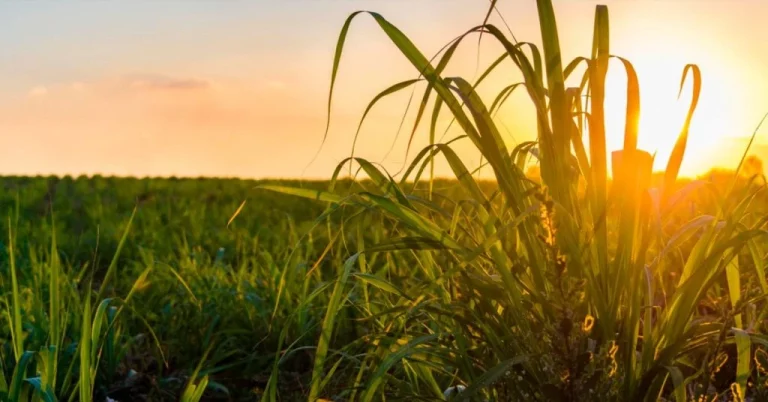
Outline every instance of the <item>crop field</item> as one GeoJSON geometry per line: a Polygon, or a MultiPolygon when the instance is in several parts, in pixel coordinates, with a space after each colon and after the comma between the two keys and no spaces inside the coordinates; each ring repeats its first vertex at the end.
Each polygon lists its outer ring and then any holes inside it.
{"type": "Polygon", "coordinates": [[[372,108],[381,99],[421,83],[413,102],[417,117],[409,124],[429,127],[430,146],[414,150],[406,168],[395,178],[374,162],[355,157],[342,161],[328,181],[85,177],[0,177],[0,302],[0,395],[8,401],[539,401],[768,401],[768,196],[761,162],[746,149],[733,170],[715,170],[696,179],[678,177],[689,144],[697,140],[688,133],[705,80],[695,63],[683,68],[680,90],[692,91],[690,107],[664,171],[653,172],[653,155],[638,148],[639,87],[642,83],[629,60],[615,59],[610,50],[608,8],[595,8],[593,54],[573,60],[562,60],[551,0],[538,0],[541,46],[523,42],[486,21],[462,34],[431,59],[384,16],[374,13],[353,13],[340,29],[330,80],[329,121],[336,77],[347,54],[342,50],[358,19],[367,18],[414,68],[414,79],[396,83],[365,104],[372,108]],[[606,146],[605,77],[611,59],[627,74],[624,148],[609,154],[606,146]],[[537,123],[536,140],[511,145],[503,140],[494,115],[514,90],[530,96],[537,123]],[[458,48],[479,39],[501,43],[504,53],[473,81],[442,74],[458,48]],[[499,89],[496,98],[482,99],[475,90],[490,73],[502,68],[519,70],[524,80],[499,89]],[[481,180],[452,147],[457,140],[473,144],[493,179],[481,180]],[[461,130],[461,138],[440,143],[436,134],[445,115],[461,130]],[[448,163],[452,178],[434,177],[435,160],[448,163]],[[568,77],[579,76],[580,87],[565,87],[568,77]]]}
{"type": "MultiPolygon", "coordinates": [[[[2,273],[5,315],[14,326],[3,326],[3,366],[8,368],[7,390],[19,376],[14,369],[17,349],[30,354],[25,363],[41,373],[37,383],[26,377],[26,392],[32,394],[51,370],[56,373],[56,394],[69,396],[80,391],[78,343],[90,337],[94,396],[98,400],[178,400],[186,385],[208,379],[204,400],[255,400],[273,392],[282,400],[305,400],[315,375],[323,376],[320,392],[348,401],[366,389],[371,374],[383,376],[380,393],[406,399],[426,394],[438,397],[457,380],[444,361],[461,356],[446,346],[480,341],[491,331],[512,331],[501,324],[510,311],[494,310],[493,304],[508,297],[490,261],[476,261],[485,269],[442,272],[455,264],[435,251],[443,248],[433,240],[411,235],[388,213],[352,202],[345,210],[327,210],[325,202],[255,188],[296,189],[314,194],[329,188],[330,182],[254,181],[227,179],[174,179],[7,177],[0,180],[3,190],[0,206],[6,213],[8,233],[2,244],[2,273]],[[318,339],[330,316],[335,321],[322,371],[313,372],[318,339]],[[380,253],[356,254],[368,245],[384,246],[380,253]]],[[[549,370],[568,370],[569,352],[558,349],[571,343],[573,358],[584,359],[583,385],[604,393],[617,396],[615,350],[604,350],[599,360],[595,313],[577,311],[584,298],[584,283],[575,282],[546,301],[560,320],[545,325],[527,317],[537,336],[526,339],[526,347],[538,346],[549,370]]],[[[681,184],[690,191],[689,202],[670,215],[670,231],[684,234],[666,257],[669,268],[643,283],[659,285],[658,303],[665,303],[664,292],[674,292],[674,282],[709,215],[718,209],[716,196],[702,187],[720,188],[735,176],[722,172],[703,181],[681,184]]],[[[529,385],[521,355],[513,355],[508,345],[517,348],[514,332],[481,348],[467,346],[462,353],[479,378],[502,363],[489,384],[529,385]]],[[[719,329],[708,341],[720,341],[716,356],[697,355],[712,371],[711,383],[720,388],[729,388],[739,361],[734,346],[719,329]]],[[[700,299],[694,314],[717,321],[735,320],[727,295],[729,286],[725,272],[700,299]]],[[[733,263],[743,271],[742,288],[753,293],[747,316],[756,330],[761,316],[759,283],[754,266],[761,244],[753,243],[757,250],[744,250],[733,263]]],[[[435,180],[433,191],[446,197],[432,213],[447,224],[461,214],[458,201],[467,198],[459,181],[435,180]]],[[[372,181],[335,183],[336,194],[380,193],[372,181]]],[[[758,194],[747,209],[750,214],[766,214],[767,198],[758,194]]],[[[494,182],[477,182],[481,192],[491,197],[498,189],[494,182]]],[[[427,200],[427,187],[408,192],[412,200],[427,200]]],[[[762,188],[741,179],[739,191],[762,188]]],[[[552,392],[565,381],[538,385],[552,392]]],[[[533,301],[527,301],[524,312],[533,308],[533,301]]],[[[503,393],[499,400],[516,400],[503,393]]],[[[754,359],[752,371],[761,368],[754,359]]]]}
{"type": "MultiPolygon", "coordinates": [[[[3,286],[7,302],[17,307],[21,331],[4,326],[3,366],[14,367],[16,349],[24,351],[49,348],[55,356],[57,390],[64,396],[78,390],[78,345],[87,324],[91,326],[94,369],[94,398],[122,400],[177,400],[194,369],[200,364],[199,376],[211,375],[206,396],[213,400],[254,400],[267,387],[276,355],[280,357],[279,387],[287,400],[304,397],[311,378],[313,350],[339,267],[366,243],[379,244],[390,235],[383,217],[374,212],[353,217],[341,212],[319,220],[325,209],[324,203],[253,188],[260,186],[292,186],[309,191],[328,189],[329,182],[253,181],[230,179],[143,179],[92,177],[3,177],[0,209],[6,212],[7,235],[2,242],[3,286]],[[91,325],[84,318],[87,289],[94,290],[91,311],[96,317],[91,325]],[[227,224],[238,208],[237,218],[227,224]],[[56,345],[49,342],[56,335],[56,345]]],[[[362,335],[376,330],[357,318],[365,318],[352,305],[339,307],[340,320],[333,347],[359,340],[362,335]]],[[[394,253],[381,260],[372,257],[367,264],[381,276],[390,264],[419,261],[406,254],[394,253]]],[[[369,183],[345,181],[336,184],[338,193],[348,193],[369,183]]],[[[364,293],[383,302],[383,294],[374,286],[364,293]]],[[[457,182],[436,181],[443,189],[458,191],[457,182]]],[[[372,273],[352,273],[380,286],[372,273]]],[[[408,270],[392,271],[384,276],[409,275],[408,270]]],[[[9,309],[9,319],[16,323],[17,310],[9,309]]],[[[329,388],[343,389],[341,382],[330,381],[329,388]]],[[[354,377],[349,366],[339,372],[354,377]]],[[[490,190],[493,183],[482,183],[490,190]]]]}
{"type": "MultiPolygon", "coordinates": [[[[329,343],[329,376],[322,391],[346,398],[355,390],[348,382],[360,381],[360,393],[370,372],[414,338],[409,332],[422,332],[439,323],[441,317],[465,331],[481,331],[473,327],[478,309],[505,295],[495,274],[461,270],[450,281],[438,267],[449,263],[431,254],[438,245],[425,239],[399,235],[399,225],[384,213],[360,206],[323,215],[326,203],[254,188],[260,187],[300,188],[314,193],[329,187],[329,182],[268,181],[264,182],[224,179],[172,179],[9,177],[1,179],[3,191],[0,208],[7,213],[9,233],[2,245],[2,272],[6,303],[19,306],[22,351],[49,349],[56,357],[58,392],[65,395],[78,390],[78,342],[83,336],[86,289],[94,291],[91,310],[103,314],[100,331],[95,317],[90,329],[94,336],[94,397],[118,400],[176,400],[199,364],[197,376],[209,378],[205,400],[252,400],[261,397],[274,380],[282,400],[304,400],[311,384],[314,353],[339,276],[348,275],[343,297],[334,310],[335,328],[329,343]],[[388,251],[348,260],[367,245],[389,244],[388,251]],[[56,327],[57,344],[48,344],[56,327]],[[50,292],[58,282],[58,294],[50,292]]],[[[672,214],[672,231],[682,233],[704,225],[702,217],[717,210],[716,197],[700,189],[691,191],[690,202],[672,214]]],[[[591,353],[585,325],[595,326],[594,315],[582,313],[536,331],[549,330],[550,365],[563,364],[555,343],[567,324],[581,353],[591,353]]],[[[441,394],[452,378],[446,368],[431,363],[431,382],[404,389],[387,384],[387,395],[441,394]]],[[[671,268],[653,279],[663,284],[674,282],[694,241],[690,233],[668,257],[671,268]]],[[[455,201],[465,197],[458,181],[436,180],[433,190],[447,197],[440,205],[449,216],[458,213],[455,201]]],[[[732,347],[724,340],[716,362],[729,369],[711,378],[720,387],[730,387],[737,359],[732,347]]],[[[730,309],[714,290],[704,296],[697,309],[713,318],[727,319],[730,309]]],[[[393,381],[425,361],[409,355],[405,361],[392,361],[387,376],[393,381]]],[[[16,331],[4,326],[3,367],[14,367],[16,331]]],[[[373,181],[336,183],[337,194],[352,194],[375,189],[373,181]]],[[[739,258],[747,285],[754,280],[754,255],[747,251],[739,258]]],[[[720,187],[734,177],[729,173],[708,177],[706,184],[688,183],[682,187],[720,187]]],[[[592,376],[612,368],[611,358],[587,362],[592,376]]],[[[767,198],[758,195],[748,210],[754,214],[765,214],[767,198]]],[[[498,359],[493,352],[465,351],[473,360],[498,359]]],[[[482,192],[491,196],[497,189],[493,182],[479,182],[482,192]]],[[[571,309],[556,298],[551,303],[562,315],[571,309]]],[[[721,293],[729,288],[725,276],[714,283],[721,293]]],[[[414,200],[425,197],[425,188],[408,193],[414,200]]],[[[9,309],[5,315],[15,323],[16,309],[9,309]]],[[[499,379],[510,379],[514,364],[499,379]]],[[[582,299],[578,286],[570,297],[582,299]]],[[[761,313],[751,310],[752,320],[758,320],[761,313]]],[[[507,349],[500,339],[499,352],[507,349]]]]}

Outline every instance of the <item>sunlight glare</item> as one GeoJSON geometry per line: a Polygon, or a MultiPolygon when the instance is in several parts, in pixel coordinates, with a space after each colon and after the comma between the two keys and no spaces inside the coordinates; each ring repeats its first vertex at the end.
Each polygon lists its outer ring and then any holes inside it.
{"type": "MultiPolygon", "coordinates": [[[[692,98],[692,78],[688,77],[679,98],[678,91],[684,63],[660,62],[659,54],[633,63],[639,77],[641,108],[639,123],[638,147],[655,155],[654,170],[664,170],[682,128],[692,98]]],[[[711,158],[717,154],[717,144],[729,136],[727,123],[732,114],[726,101],[733,93],[719,86],[712,80],[704,80],[698,106],[694,114],[690,129],[681,175],[691,176],[703,173],[711,164],[711,158]]],[[[622,64],[611,62],[606,82],[606,131],[608,152],[623,148],[626,106],[626,76],[622,64]]]]}

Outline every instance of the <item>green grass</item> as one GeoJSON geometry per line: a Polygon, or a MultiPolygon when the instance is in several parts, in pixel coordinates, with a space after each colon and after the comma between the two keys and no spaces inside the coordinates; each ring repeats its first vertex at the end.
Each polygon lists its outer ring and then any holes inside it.
{"type": "Polygon", "coordinates": [[[693,101],[665,173],[652,173],[653,156],[637,148],[641,82],[629,60],[617,59],[628,76],[624,149],[614,154],[609,176],[604,115],[605,76],[611,56],[608,8],[596,7],[592,54],[569,62],[562,60],[552,2],[537,0],[542,46],[519,42],[486,21],[462,35],[431,60],[406,35],[379,13],[355,13],[343,25],[334,56],[328,112],[346,38],[355,19],[367,15],[413,67],[417,78],[392,85],[370,101],[364,114],[381,98],[418,84],[424,89],[411,133],[412,140],[422,120],[429,120],[430,145],[418,151],[397,179],[375,164],[353,155],[339,164],[329,182],[259,181],[212,179],[0,178],[0,212],[6,212],[7,234],[0,248],[1,313],[5,319],[0,326],[0,393],[5,400],[64,401],[119,400],[289,400],[445,400],[446,389],[462,386],[450,400],[529,401],[595,401],[713,400],[715,393],[735,399],[768,397],[766,246],[768,206],[764,179],[718,172],[694,181],[677,178],[689,139],[688,130],[704,80],[695,64],[682,70],[682,83],[692,79],[693,101]],[[537,141],[507,144],[494,118],[511,92],[524,88],[535,108],[537,141]],[[474,82],[442,75],[460,44],[479,37],[498,42],[506,51],[474,82]],[[483,99],[475,89],[497,69],[518,68],[525,81],[504,86],[493,100],[483,99]],[[495,179],[481,182],[454,150],[456,141],[472,142],[495,179]],[[448,113],[464,134],[440,144],[436,142],[440,113],[448,113]],[[455,177],[439,180],[434,177],[434,160],[444,158],[455,177]],[[366,180],[339,180],[345,170],[364,173],[366,180]],[[581,74],[580,87],[565,87],[569,77],[581,74]],[[540,178],[525,174],[532,164],[540,169],[540,178]]]}
{"type": "MultiPolygon", "coordinates": [[[[434,181],[435,207],[426,202],[430,186],[404,183],[404,192],[391,198],[414,206],[410,213],[384,194],[386,188],[373,181],[334,183],[334,193],[317,192],[332,183],[256,182],[221,180],[3,178],[0,204],[11,216],[13,241],[3,242],[2,281],[10,286],[5,291],[3,345],[4,392],[67,400],[111,397],[121,401],[143,396],[153,400],[179,400],[203,391],[209,400],[306,399],[312,391],[325,398],[376,400],[381,396],[440,396],[450,385],[465,384],[468,391],[504,400],[518,377],[524,378],[525,392],[534,395],[534,386],[553,394],[557,384],[535,384],[532,369],[519,370],[533,361],[542,361],[553,370],[568,364],[558,340],[542,338],[541,334],[558,335],[564,320],[534,321],[533,281],[513,262],[512,282],[528,288],[515,294],[506,292],[504,278],[495,271],[494,252],[520,249],[520,243],[503,232],[521,226],[524,218],[506,220],[497,228],[476,226],[475,204],[458,202],[472,194],[498,206],[498,188],[493,182],[434,181]],[[227,222],[241,204],[243,194],[252,195],[228,227],[227,222]],[[303,187],[289,195],[253,189],[257,186],[275,191],[303,187]],[[529,334],[508,325],[519,318],[529,334]],[[446,226],[454,239],[441,238],[440,226],[446,226]],[[347,204],[323,212],[325,202],[347,204]],[[533,359],[517,349],[541,350],[533,359]],[[18,332],[11,330],[14,317],[19,317],[18,332]],[[20,342],[21,358],[14,353],[16,339],[20,342]],[[473,250],[464,246],[469,240],[478,245],[473,250]]],[[[722,208],[716,188],[725,188],[731,177],[726,175],[708,183],[687,183],[696,211],[681,203],[668,225],[674,236],[664,253],[665,271],[655,273],[656,296],[674,293],[673,274],[680,275],[700,230],[712,220],[694,217],[722,208]]],[[[746,304],[742,323],[756,332],[762,323],[761,281],[755,274],[765,250],[763,242],[753,242],[725,272],[698,308],[728,317],[735,268],[746,304]]],[[[590,336],[598,342],[599,315],[583,307],[586,292],[568,269],[560,280],[550,272],[543,280],[561,284],[568,299],[547,295],[553,313],[572,307],[573,355],[590,349],[590,336]],[[579,330],[586,315],[597,317],[589,334],[579,330]]],[[[723,370],[716,375],[718,387],[726,389],[735,378],[738,354],[727,337],[713,354],[728,357],[734,371],[723,370]]],[[[585,370],[596,376],[610,369],[607,342],[602,340],[585,370]]],[[[765,216],[765,195],[759,194],[745,210],[756,216],[765,216]]],[[[523,215],[541,220],[538,208],[523,215]]],[[[750,189],[743,180],[734,191],[750,189]]]]}

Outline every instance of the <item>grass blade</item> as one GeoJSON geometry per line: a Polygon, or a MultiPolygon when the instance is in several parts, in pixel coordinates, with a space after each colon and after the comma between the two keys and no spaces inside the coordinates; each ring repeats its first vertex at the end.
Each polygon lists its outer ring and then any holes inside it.
{"type": "Polygon", "coordinates": [[[355,254],[347,259],[344,265],[340,276],[337,280],[327,306],[325,317],[323,321],[320,336],[315,353],[310,391],[308,398],[311,402],[318,399],[322,390],[320,386],[324,377],[324,367],[326,358],[333,333],[336,318],[342,306],[342,297],[352,268],[356,263],[359,254],[355,254]]]}

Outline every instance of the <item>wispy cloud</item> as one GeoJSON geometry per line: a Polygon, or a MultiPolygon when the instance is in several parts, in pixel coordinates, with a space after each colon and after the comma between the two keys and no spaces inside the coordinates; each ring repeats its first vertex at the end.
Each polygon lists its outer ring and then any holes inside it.
{"type": "MultiPolygon", "coordinates": [[[[154,175],[182,174],[193,175],[292,176],[302,174],[303,163],[296,169],[285,167],[285,154],[302,161],[309,161],[317,150],[325,125],[324,105],[293,91],[294,81],[256,76],[247,81],[201,75],[186,76],[172,71],[158,74],[139,74],[128,72],[111,75],[85,77],[63,82],[38,82],[24,89],[12,102],[0,103],[0,132],[11,133],[4,147],[0,147],[0,172],[37,172],[154,175]],[[25,98],[34,94],[39,98],[25,98]]],[[[345,136],[329,136],[328,152],[324,151],[313,170],[322,175],[332,171],[338,161],[349,154],[345,136]]],[[[339,133],[353,133],[360,116],[350,118],[336,115],[333,128],[339,133]]],[[[369,138],[383,138],[389,119],[373,115],[369,138]]],[[[357,150],[362,155],[379,152],[387,141],[367,141],[357,150]]]]}
{"type": "Polygon", "coordinates": [[[278,80],[271,80],[266,82],[266,86],[269,88],[278,90],[283,89],[286,87],[286,83],[284,81],[278,80]]]}
{"type": "Polygon", "coordinates": [[[209,87],[210,83],[204,80],[193,78],[188,78],[174,77],[158,74],[130,74],[123,77],[125,82],[134,88],[154,90],[192,90],[205,89],[209,87]]]}
{"type": "Polygon", "coordinates": [[[33,98],[37,98],[42,97],[48,94],[48,89],[46,86],[38,85],[30,90],[28,93],[28,97],[33,98]]]}

